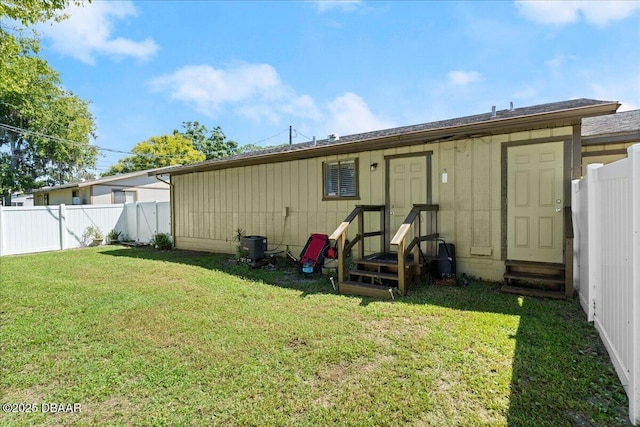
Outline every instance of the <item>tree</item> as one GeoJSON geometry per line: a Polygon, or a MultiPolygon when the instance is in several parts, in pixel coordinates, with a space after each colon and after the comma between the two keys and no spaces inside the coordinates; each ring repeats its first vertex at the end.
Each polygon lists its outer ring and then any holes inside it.
{"type": "Polygon", "coordinates": [[[0,32],[0,51],[6,54],[0,64],[0,189],[6,203],[10,203],[10,193],[17,191],[27,191],[44,185],[67,182],[74,174],[95,166],[98,150],[88,143],[95,130],[94,120],[88,109],[88,103],[62,88],[58,74],[42,59],[37,56],[37,41],[32,39],[19,39],[0,32]]]}
{"type": "MultiPolygon", "coordinates": [[[[12,20],[18,21],[25,26],[31,25],[40,22],[44,22],[52,19],[59,20],[64,18],[64,15],[60,13],[71,3],[69,0],[19,0],[4,1],[0,1],[0,17],[7,17],[12,20]]],[[[83,2],[78,1],[74,1],[75,4],[80,4],[83,2]]]]}
{"type": "Polygon", "coordinates": [[[194,122],[183,122],[184,132],[174,131],[174,133],[178,133],[190,139],[193,143],[194,148],[204,154],[207,160],[221,158],[233,155],[238,153],[238,144],[234,141],[228,140],[219,125],[210,131],[205,126],[196,121],[194,122]]]}
{"type": "MultiPolygon", "coordinates": [[[[0,25],[0,116],[0,190],[6,203],[10,203],[10,194],[15,191],[29,190],[45,184],[64,183],[74,175],[96,165],[97,150],[88,143],[94,131],[94,120],[88,109],[88,104],[70,92],[63,89],[58,74],[39,55],[39,41],[34,37],[26,37],[22,34],[27,30],[0,25]]],[[[52,19],[59,20],[64,18],[62,11],[70,2],[66,0],[14,0],[0,2],[0,20],[7,18],[26,26],[52,19]]]]}
{"type": "Polygon", "coordinates": [[[175,165],[188,164],[205,160],[205,155],[201,152],[195,149],[192,140],[177,132],[170,135],[154,136],[145,141],[136,144],[132,150],[132,155],[120,160],[107,171],[103,176],[125,173],[162,167],[175,165]]]}

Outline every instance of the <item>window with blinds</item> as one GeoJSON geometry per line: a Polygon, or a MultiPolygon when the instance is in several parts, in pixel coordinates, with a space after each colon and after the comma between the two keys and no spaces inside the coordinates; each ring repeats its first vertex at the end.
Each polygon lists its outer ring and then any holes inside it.
{"type": "Polygon", "coordinates": [[[334,198],[358,198],[358,181],[357,160],[341,160],[343,161],[327,162],[324,163],[324,197],[329,199],[334,198]]]}

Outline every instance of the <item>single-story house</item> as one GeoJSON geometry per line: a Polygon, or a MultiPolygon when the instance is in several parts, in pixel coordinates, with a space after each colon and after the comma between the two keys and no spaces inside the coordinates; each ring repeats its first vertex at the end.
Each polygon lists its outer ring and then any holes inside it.
{"type": "Polygon", "coordinates": [[[455,246],[457,272],[487,280],[508,282],[507,290],[522,292],[511,285],[533,281],[546,285],[548,291],[563,296],[572,294],[572,265],[571,180],[582,176],[583,122],[589,118],[613,114],[621,106],[617,102],[583,99],[495,111],[495,107],[483,114],[346,136],[330,135],[330,138],[166,169],[171,181],[172,231],[176,248],[233,253],[237,244],[233,239],[239,229],[251,235],[267,236],[269,250],[289,250],[297,256],[312,233],[325,233],[337,239],[340,248],[352,248],[371,262],[356,266],[356,274],[339,265],[340,292],[382,296],[396,289],[403,295],[407,290],[406,278],[426,268],[420,248],[436,257],[432,243],[439,238],[455,246]],[[374,259],[377,253],[396,254],[395,268],[382,265],[392,257],[374,259]]]}
{"type": "Polygon", "coordinates": [[[169,201],[170,194],[169,183],[160,177],[163,173],[164,168],[140,171],[104,177],[99,179],[77,182],[42,188],[33,191],[35,206],[70,204],[77,205],[86,204],[115,204],[135,202],[158,201],[169,201]]]}

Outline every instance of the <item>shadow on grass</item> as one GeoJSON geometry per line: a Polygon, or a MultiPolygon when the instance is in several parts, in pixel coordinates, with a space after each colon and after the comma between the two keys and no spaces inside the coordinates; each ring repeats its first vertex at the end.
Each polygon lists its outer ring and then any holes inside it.
{"type": "Polygon", "coordinates": [[[628,416],[628,399],[618,378],[605,348],[594,327],[586,321],[586,316],[577,300],[563,301],[530,297],[521,297],[500,292],[501,285],[476,282],[467,287],[433,285],[419,288],[403,301],[415,304],[429,304],[458,310],[487,312],[519,316],[519,325],[516,334],[512,337],[515,341],[507,421],[509,426],[574,426],[578,427],[611,426],[631,426],[628,416]]]}
{"type": "Polygon", "coordinates": [[[232,255],[182,250],[172,250],[168,251],[158,250],[148,247],[126,248],[114,245],[113,249],[100,252],[100,254],[109,256],[147,259],[178,263],[195,266],[210,270],[216,270],[252,281],[261,282],[270,285],[300,291],[300,297],[316,294],[330,294],[335,293],[328,277],[315,274],[310,276],[304,275],[293,261],[288,258],[274,258],[269,260],[269,264],[254,268],[250,264],[237,262],[232,255]]]}
{"type": "MultiPolygon", "coordinates": [[[[414,288],[409,296],[398,299],[397,304],[432,305],[458,310],[495,313],[520,317],[518,329],[513,337],[515,341],[509,403],[505,414],[508,426],[631,426],[627,416],[628,401],[596,330],[590,325],[577,301],[562,301],[523,297],[501,293],[498,286],[480,282],[473,282],[467,287],[424,285],[414,288]]],[[[299,291],[302,297],[315,294],[336,294],[327,278],[321,276],[305,277],[299,272],[294,263],[287,259],[276,259],[274,271],[236,263],[230,255],[175,250],[161,251],[145,248],[115,248],[100,253],[116,257],[130,257],[181,263],[224,272],[250,280],[299,291]]],[[[363,297],[360,304],[365,306],[378,300],[363,297]]]]}

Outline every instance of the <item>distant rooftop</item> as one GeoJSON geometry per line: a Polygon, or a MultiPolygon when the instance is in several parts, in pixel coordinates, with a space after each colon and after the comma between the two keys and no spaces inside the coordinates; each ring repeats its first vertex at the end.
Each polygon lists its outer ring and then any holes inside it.
{"type": "Polygon", "coordinates": [[[66,183],[60,185],[43,187],[38,189],[34,189],[32,193],[37,193],[68,188],[74,188],[91,186],[92,185],[103,184],[130,178],[133,178],[141,176],[147,176],[151,174],[156,175],[161,175],[164,170],[173,167],[163,167],[159,168],[146,170],[114,175],[111,175],[96,179],[77,182],[66,183]]]}

